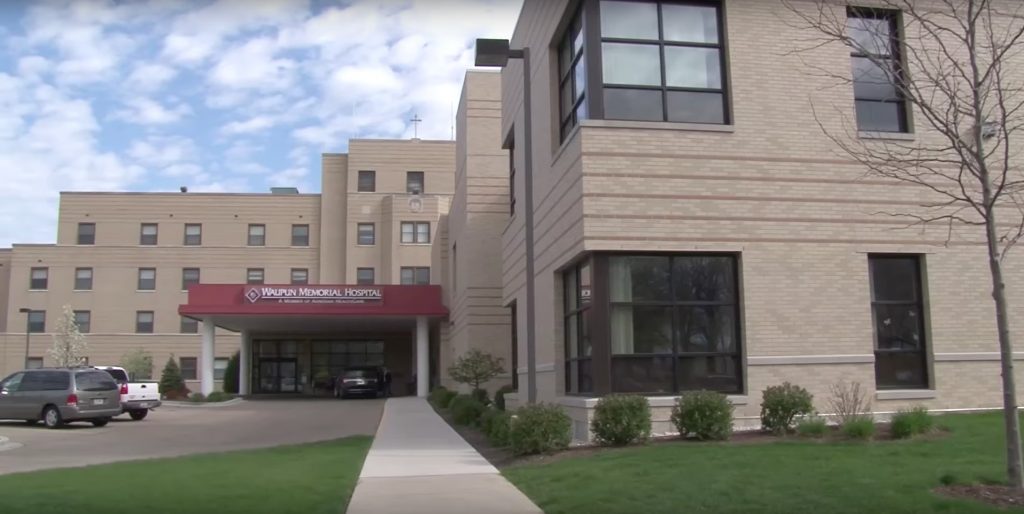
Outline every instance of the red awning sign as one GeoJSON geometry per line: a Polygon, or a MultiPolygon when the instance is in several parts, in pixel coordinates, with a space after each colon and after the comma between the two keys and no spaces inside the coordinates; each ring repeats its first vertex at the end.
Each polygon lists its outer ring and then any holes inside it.
{"type": "Polygon", "coordinates": [[[379,287],[340,287],[302,286],[286,287],[264,286],[248,286],[244,293],[244,297],[250,304],[265,303],[292,304],[360,304],[381,302],[383,298],[383,290],[379,287]]]}

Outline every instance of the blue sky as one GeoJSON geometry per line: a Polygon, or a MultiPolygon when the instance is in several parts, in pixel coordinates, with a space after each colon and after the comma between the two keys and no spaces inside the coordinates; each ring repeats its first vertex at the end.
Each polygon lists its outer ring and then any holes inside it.
{"type": "Polygon", "coordinates": [[[420,114],[420,138],[450,139],[452,106],[457,103],[464,72],[471,64],[475,37],[510,37],[522,0],[360,0],[345,2],[318,0],[76,0],[32,1],[0,0],[0,175],[0,248],[15,243],[53,243],[59,190],[174,191],[184,184],[192,191],[262,192],[273,186],[298,186],[302,192],[319,192],[319,153],[346,151],[349,137],[412,137],[411,115],[420,114]]]}

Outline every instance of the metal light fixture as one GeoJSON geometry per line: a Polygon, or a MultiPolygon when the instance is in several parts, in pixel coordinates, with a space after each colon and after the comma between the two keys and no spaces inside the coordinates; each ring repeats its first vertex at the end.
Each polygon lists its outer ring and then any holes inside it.
{"type": "Polygon", "coordinates": [[[534,219],[532,157],[532,114],[530,70],[530,50],[527,46],[520,49],[512,49],[508,39],[476,39],[475,66],[505,68],[509,59],[521,59],[523,63],[523,99],[524,121],[525,193],[525,213],[526,287],[526,321],[527,377],[527,403],[536,403],[537,392],[536,377],[535,277],[534,238],[534,219]]]}

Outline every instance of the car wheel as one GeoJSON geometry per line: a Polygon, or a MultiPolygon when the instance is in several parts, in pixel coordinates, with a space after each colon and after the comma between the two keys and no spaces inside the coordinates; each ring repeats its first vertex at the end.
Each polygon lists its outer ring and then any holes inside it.
{"type": "Polygon", "coordinates": [[[52,429],[60,428],[64,423],[64,422],[58,408],[52,405],[46,407],[43,412],[43,420],[46,427],[52,429]]]}
{"type": "Polygon", "coordinates": [[[141,410],[133,410],[128,412],[132,420],[136,421],[140,421],[146,418],[148,413],[148,409],[141,410]]]}
{"type": "Polygon", "coordinates": [[[109,423],[110,419],[108,418],[103,418],[101,419],[97,419],[91,420],[91,424],[92,423],[94,427],[101,427],[105,426],[109,423]]]}

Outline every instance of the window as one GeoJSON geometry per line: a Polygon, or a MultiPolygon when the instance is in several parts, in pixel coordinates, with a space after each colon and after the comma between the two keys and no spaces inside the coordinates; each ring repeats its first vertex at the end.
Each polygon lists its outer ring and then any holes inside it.
{"type": "Polygon", "coordinates": [[[297,285],[301,285],[308,284],[308,269],[304,268],[291,268],[291,284],[297,285]]]}
{"type": "Polygon", "coordinates": [[[403,285],[430,285],[430,267],[402,267],[400,270],[400,283],[403,285]]]}
{"type": "Polygon", "coordinates": [[[592,275],[592,267],[589,259],[563,273],[565,365],[566,393],[588,393],[593,391],[592,360],[592,340],[590,334],[592,275]]]}
{"type": "Polygon", "coordinates": [[[91,311],[77,310],[73,312],[75,324],[77,325],[80,333],[86,334],[91,332],[91,311]]]}
{"type": "Polygon", "coordinates": [[[140,245],[157,245],[158,239],[158,224],[152,223],[142,223],[140,226],[140,245]]]}
{"type": "Polygon", "coordinates": [[[375,272],[374,268],[357,268],[357,285],[373,285],[375,282],[375,272]]]}
{"type": "Polygon", "coordinates": [[[197,380],[197,358],[193,357],[179,357],[179,365],[181,372],[182,379],[187,380],[197,380]]]}
{"type": "Polygon", "coordinates": [[[508,147],[509,163],[509,207],[510,217],[515,215],[516,198],[515,179],[516,175],[515,156],[515,148],[514,139],[510,136],[508,147]]]}
{"type": "Polygon", "coordinates": [[[188,290],[189,286],[200,283],[200,268],[182,268],[182,290],[188,290]]]}
{"type": "Polygon", "coordinates": [[[920,257],[911,255],[869,255],[873,323],[875,328],[875,368],[876,386],[880,389],[892,388],[905,389],[928,387],[926,340],[920,266],[920,257]]]}
{"type": "Polygon", "coordinates": [[[214,359],[214,380],[224,380],[224,376],[229,362],[229,358],[222,357],[218,357],[214,359]]]}
{"type": "Polygon", "coordinates": [[[155,290],[156,282],[156,270],[153,268],[138,268],[138,278],[137,289],[141,291],[148,291],[155,290]]]}
{"type": "Polygon", "coordinates": [[[292,225],[291,240],[291,246],[309,246],[309,225],[305,224],[300,225],[292,225]]]}
{"type": "Polygon", "coordinates": [[[27,366],[27,369],[38,369],[43,368],[44,365],[42,357],[29,357],[26,362],[27,366]]]}
{"type": "Polygon", "coordinates": [[[357,243],[359,245],[375,245],[375,224],[371,223],[359,223],[357,227],[358,238],[357,243]]]}
{"type": "Polygon", "coordinates": [[[30,269],[30,290],[46,290],[48,287],[48,268],[44,267],[35,267],[30,269]]]}
{"type": "Polygon", "coordinates": [[[409,171],[407,174],[407,193],[412,194],[423,194],[425,191],[424,176],[424,172],[420,171],[409,171]]]}
{"type": "Polygon", "coordinates": [[[136,333],[154,333],[154,311],[136,311],[136,333]]]}
{"type": "Polygon", "coordinates": [[[201,245],[202,239],[202,224],[186,224],[184,228],[184,245],[191,246],[197,246],[201,245]]]}
{"type": "Polygon", "coordinates": [[[371,170],[360,170],[358,173],[358,179],[357,192],[375,192],[375,171],[371,170]]]}
{"type": "Polygon", "coordinates": [[[587,105],[585,101],[586,79],[586,72],[584,56],[584,35],[581,10],[577,12],[560,40],[558,48],[559,72],[559,89],[560,133],[563,140],[580,121],[587,118],[587,105]]]}
{"type": "Polygon", "coordinates": [[[259,224],[250,224],[248,227],[248,233],[247,246],[265,246],[265,237],[266,229],[265,225],[259,224]]]}
{"type": "Polygon", "coordinates": [[[84,291],[91,290],[93,286],[93,268],[75,268],[74,290],[79,291],[84,291]]]}
{"type": "Polygon", "coordinates": [[[700,1],[684,2],[642,2],[601,0],[600,5],[601,53],[604,118],[610,119],[722,124],[729,123],[726,94],[726,80],[720,4],[700,1]]]}
{"type": "MultiPolygon", "coordinates": [[[[70,374],[64,371],[54,370],[47,370],[30,373],[26,373],[20,383],[17,391],[21,392],[48,391],[64,391],[68,389],[70,385],[70,374]]],[[[27,363],[29,369],[42,369],[42,358],[36,357],[40,360],[36,363],[31,362],[31,358],[27,363]]],[[[90,391],[80,384],[79,389],[90,391]]],[[[109,385],[103,385],[104,389],[108,389],[109,385]]]]}
{"type": "Polygon", "coordinates": [[[518,348],[517,305],[514,301],[509,307],[510,313],[511,337],[511,348],[510,352],[511,356],[510,362],[512,386],[513,390],[518,390],[519,379],[518,368],[518,348]]]}
{"type": "Polygon", "coordinates": [[[898,12],[874,9],[852,8],[848,12],[847,27],[851,42],[851,55],[856,117],[859,130],[883,132],[909,132],[906,106],[898,86],[904,79],[899,48],[898,12]]]}
{"type": "Polygon", "coordinates": [[[401,243],[410,244],[430,244],[430,222],[401,222],[401,243]]]}
{"type": "Polygon", "coordinates": [[[94,223],[79,223],[77,227],[77,235],[76,244],[81,245],[95,245],[95,237],[96,229],[94,223]]]}
{"type": "Polygon", "coordinates": [[[252,285],[259,285],[264,284],[264,268],[248,268],[246,275],[246,280],[247,284],[252,285]]]}
{"type": "Polygon", "coordinates": [[[29,333],[44,333],[46,330],[46,311],[32,310],[27,313],[27,328],[29,333]]]}
{"type": "Polygon", "coordinates": [[[198,333],[198,321],[194,319],[185,317],[181,317],[180,322],[180,333],[185,334],[194,334],[198,333]]]}

